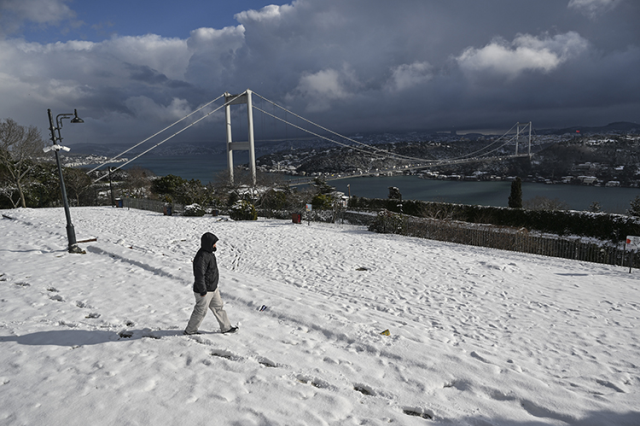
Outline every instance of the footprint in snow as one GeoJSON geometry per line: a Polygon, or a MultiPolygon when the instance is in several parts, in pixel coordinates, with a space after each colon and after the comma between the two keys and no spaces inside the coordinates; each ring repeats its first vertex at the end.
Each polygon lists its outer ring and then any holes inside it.
{"type": "Polygon", "coordinates": [[[490,364],[490,362],[485,358],[478,354],[477,352],[473,351],[470,354],[471,357],[477,359],[482,362],[490,364]]]}
{"type": "Polygon", "coordinates": [[[243,358],[229,351],[225,350],[216,349],[211,352],[211,355],[217,357],[222,358],[233,361],[241,361],[244,359],[243,358]]]}
{"type": "Polygon", "coordinates": [[[355,384],[353,389],[367,396],[375,396],[376,394],[374,390],[370,387],[366,385],[362,384],[355,384]]]}
{"type": "Polygon", "coordinates": [[[429,410],[427,410],[417,407],[406,407],[404,408],[403,409],[403,413],[407,415],[416,417],[420,417],[424,419],[430,420],[434,418],[434,413],[429,410]]]}
{"type": "Polygon", "coordinates": [[[255,359],[258,363],[266,367],[273,368],[278,367],[278,365],[274,362],[267,358],[261,357],[259,357],[255,359]]]}
{"type": "Polygon", "coordinates": [[[297,381],[304,384],[308,384],[312,386],[320,389],[321,388],[328,388],[329,384],[319,379],[304,375],[299,375],[295,377],[297,381]]]}

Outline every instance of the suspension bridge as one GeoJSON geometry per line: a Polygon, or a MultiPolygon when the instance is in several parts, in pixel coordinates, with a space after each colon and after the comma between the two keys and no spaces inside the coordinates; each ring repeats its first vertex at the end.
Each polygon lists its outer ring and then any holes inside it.
{"type": "MultiPolygon", "coordinates": [[[[531,157],[532,137],[532,122],[517,123],[503,135],[491,141],[479,149],[453,158],[439,159],[428,159],[402,155],[340,134],[311,121],[248,89],[239,94],[224,93],[213,100],[206,103],[187,115],[87,172],[89,174],[120,159],[126,154],[164,134],[170,134],[110,171],[116,171],[129,164],[201,122],[224,108],[226,135],[226,151],[229,180],[234,183],[234,151],[249,151],[249,168],[253,185],[256,186],[256,172],[254,112],[261,113],[262,117],[284,124],[285,128],[294,129],[312,139],[321,140],[356,151],[373,159],[395,159],[402,164],[391,169],[360,172],[357,174],[338,174],[327,176],[325,180],[335,180],[363,176],[368,176],[473,163],[531,157]],[[233,140],[231,106],[246,106],[247,123],[246,130],[247,140],[237,141],[233,140]],[[182,123],[183,127],[171,134],[169,130],[182,123]],[[214,103],[224,99],[222,105],[215,107],[214,103]],[[254,97],[261,103],[257,106],[254,97]],[[278,116],[277,111],[285,116],[278,116]],[[269,105],[272,112],[267,111],[269,105]]],[[[314,178],[302,178],[289,182],[292,186],[310,184],[314,178]]],[[[97,178],[95,182],[105,178],[106,174],[97,178]]]]}

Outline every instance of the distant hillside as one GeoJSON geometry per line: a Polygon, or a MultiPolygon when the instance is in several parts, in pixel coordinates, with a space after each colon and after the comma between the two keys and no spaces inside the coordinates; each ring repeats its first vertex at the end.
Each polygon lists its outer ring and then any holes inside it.
{"type": "Polygon", "coordinates": [[[623,132],[640,133],[640,124],[629,122],[615,122],[607,125],[598,127],[576,126],[559,129],[549,129],[538,132],[541,134],[551,134],[560,135],[570,133],[592,134],[605,133],[612,133],[623,132]]]}
{"type": "MultiPolygon", "coordinates": [[[[363,133],[348,136],[359,142],[374,145],[413,141],[456,141],[462,138],[466,140],[477,140],[489,136],[478,133],[469,133],[462,136],[458,135],[454,132],[438,132],[434,130],[426,130],[401,133],[375,133],[371,134],[363,133]]],[[[200,154],[218,154],[225,151],[225,145],[221,142],[195,143],[184,141],[171,141],[151,151],[148,155],[169,156],[200,154]]],[[[308,138],[274,141],[261,141],[257,135],[256,142],[256,152],[257,156],[293,149],[316,149],[324,147],[334,147],[335,143],[319,138],[308,138]]],[[[598,127],[576,126],[559,129],[535,129],[538,135],[555,135],[574,134],[578,131],[582,134],[602,134],[623,132],[628,133],[640,133],[640,124],[628,122],[615,122],[607,125],[598,127]]],[[[132,146],[127,144],[118,144],[100,145],[88,143],[71,144],[72,154],[79,155],[102,155],[110,157],[119,154],[132,146]]],[[[154,145],[149,141],[124,155],[130,158],[154,145]]],[[[350,141],[331,136],[330,139],[337,140],[346,145],[354,145],[350,141]]]]}

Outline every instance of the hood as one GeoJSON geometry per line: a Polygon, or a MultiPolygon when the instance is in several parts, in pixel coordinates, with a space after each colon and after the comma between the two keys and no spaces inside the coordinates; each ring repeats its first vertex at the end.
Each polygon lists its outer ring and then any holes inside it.
{"type": "Polygon", "coordinates": [[[201,248],[206,251],[209,252],[214,252],[215,250],[213,246],[214,246],[219,239],[213,234],[209,232],[206,233],[201,236],[201,248]]]}

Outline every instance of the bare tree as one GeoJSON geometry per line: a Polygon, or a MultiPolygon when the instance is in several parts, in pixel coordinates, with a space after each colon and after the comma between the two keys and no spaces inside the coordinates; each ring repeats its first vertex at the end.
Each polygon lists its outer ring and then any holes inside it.
{"type": "Polygon", "coordinates": [[[14,197],[16,193],[15,188],[6,182],[7,181],[3,182],[1,178],[0,181],[0,194],[10,200],[10,201],[13,206],[13,208],[17,208],[20,201],[19,197],[15,200],[14,201],[14,197]]]}
{"type": "Polygon", "coordinates": [[[125,179],[123,191],[126,196],[133,198],[145,198],[150,193],[151,183],[151,177],[155,175],[149,170],[139,167],[133,167],[125,171],[127,179],[125,179]]]}
{"type": "Polygon", "coordinates": [[[80,196],[84,193],[91,187],[92,183],[91,178],[86,174],[85,170],[74,168],[69,168],[63,170],[65,184],[69,192],[73,194],[76,201],[76,205],[79,206],[81,205],[80,196]]]}
{"type": "Polygon", "coordinates": [[[0,121],[0,162],[7,170],[11,183],[15,185],[17,189],[22,207],[26,207],[26,203],[23,188],[28,174],[36,164],[36,159],[43,157],[44,142],[37,128],[33,126],[26,128],[17,124],[18,123],[8,117],[4,122],[0,121]]]}

